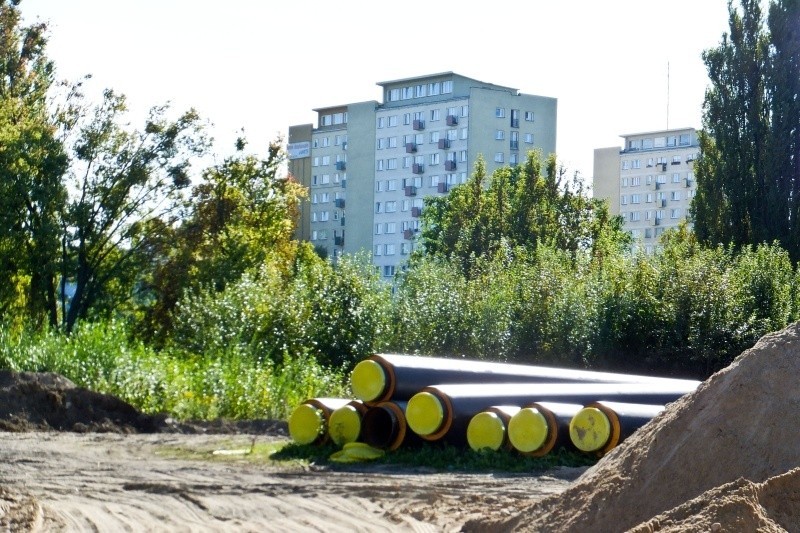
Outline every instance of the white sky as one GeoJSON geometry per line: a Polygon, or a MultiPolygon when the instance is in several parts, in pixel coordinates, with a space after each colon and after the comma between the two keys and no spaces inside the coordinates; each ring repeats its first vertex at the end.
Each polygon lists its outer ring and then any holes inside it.
{"type": "Polygon", "coordinates": [[[287,137],[289,125],[316,122],[312,109],[368,100],[382,100],[377,82],[447,71],[558,100],[557,154],[565,166],[591,178],[594,148],[621,146],[620,134],[701,125],[701,106],[708,81],[701,51],[717,45],[728,27],[727,0],[606,0],[526,0],[415,2],[295,0],[287,3],[258,0],[138,0],[130,3],[112,0],[23,0],[19,6],[26,22],[42,20],[50,23],[49,56],[55,61],[58,79],[75,80],[86,74],[93,74],[92,95],[99,99],[103,87],[127,94],[133,117],[143,117],[148,108],[170,101],[178,112],[193,107],[213,123],[218,153],[228,155],[241,127],[254,151],[280,135],[287,137]]]}

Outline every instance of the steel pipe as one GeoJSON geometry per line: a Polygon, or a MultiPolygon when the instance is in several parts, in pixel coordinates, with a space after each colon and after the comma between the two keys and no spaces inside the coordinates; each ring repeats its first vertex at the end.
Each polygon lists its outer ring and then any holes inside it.
{"type": "Polygon", "coordinates": [[[447,437],[446,441],[456,444],[463,444],[466,437],[466,429],[470,419],[479,412],[493,405],[522,405],[534,402],[558,402],[587,404],[598,401],[610,401],[659,405],[671,402],[696,388],[696,384],[687,384],[650,382],[646,383],[547,383],[543,384],[527,383],[434,385],[424,388],[409,400],[406,409],[406,420],[412,431],[429,441],[437,441],[447,437]]]}
{"type": "Polygon", "coordinates": [[[395,402],[389,401],[380,403],[367,409],[362,419],[362,433],[361,440],[373,447],[388,450],[395,450],[402,446],[408,446],[423,443],[422,439],[408,429],[405,416],[406,402],[395,402]]]}
{"type": "Polygon", "coordinates": [[[535,457],[540,457],[546,455],[556,448],[567,446],[572,446],[569,433],[569,424],[573,417],[583,408],[583,404],[575,404],[551,402],[534,402],[525,406],[511,418],[508,424],[508,437],[512,448],[524,455],[535,457]]]}
{"type": "Polygon", "coordinates": [[[329,438],[327,430],[329,417],[333,411],[346,405],[353,400],[338,398],[313,398],[305,401],[295,408],[288,421],[289,431],[291,437],[296,443],[304,445],[311,444],[324,444],[329,438]]]}
{"type": "Polygon", "coordinates": [[[375,354],[358,363],[351,374],[351,387],[355,397],[371,405],[390,400],[404,401],[409,399],[423,387],[436,384],[485,383],[560,383],[648,383],[652,382],[682,384],[686,386],[700,384],[697,381],[626,374],[528,365],[512,364],[460,359],[417,356],[397,354],[375,354]]]}
{"type": "Polygon", "coordinates": [[[612,449],[638,429],[664,410],[664,405],[650,405],[616,402],[598,401],[588,405],[575,414],[569,425],[569,433],[572,443],[581,451],[603,455],[612,449]]]}
{"type": "Polygon", "coordinates": [[[471,418],[467,427],[467,442],[471,449],[478,451],[486,449],[497,451],[501,449],[511,449],[507,430],[509,422],[516,413],[520,411],[520,406],[503,405],[505,406],[492,406],[478,413],[471,418]]]}

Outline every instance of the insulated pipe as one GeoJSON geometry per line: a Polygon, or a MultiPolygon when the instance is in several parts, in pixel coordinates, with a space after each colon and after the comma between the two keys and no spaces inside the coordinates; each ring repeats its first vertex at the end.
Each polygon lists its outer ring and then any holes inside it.
{"type": "Polygon", "coordinates": [[[524,407],[512,417],[508,424],[508,436],[511,446],[521,454],[533,457],[541,457],[548,454],[555,448],[572,445],[569,434],[569,424],[573,417],[583,408],[583,404],[572,404],[552,402],[533,402],[524,407]]]}
{"type": "Polygon", "coordinates": [[[406,410],[406,419],[410,429],[426,440],[437,441],[447,436],[447,441],[456,444],[463,444],[466,437],[466,429],[470,419],[489,405],[522,405],[527,403],[548,401],[586,404],[597,401],[611,401],[659,405],[671,402],[696,388],[696,384],[682,384],[658,382],[645,383],[548,383],[542,384],[526,383],[437,385],[424,388],[409,400],[406,410]]]}
{"type": "Polygon", "coordinates": [[[590,404],[579,411],[572,419],[569,425],[569,433],[572,443],[580,450],[584,452],[592,452],[603,455],[612,449],[638,429],[664,410],[664,405],[649,405],[614,402],[598,401],[590,404]]]}
{"type": "Polygon", "coordinates": [[[322,444],[328,440],[327,426],[330,415],[335,410],[348,404],[352,400],[337,398],[313,398],[305,401],[295,408],[288,421],[290,437],[297,443],[302,445],[313,444],[322,444]]]}
{"type": "Polygon", "coordinates": [[[519,406],[504,405],[506,406],[492,406],[478,413],[470,419],[467,429],[467,442],[472,450],[479,451],[486,449],[497,451],[503,448],[507,449],[511,448],[507,433],[509,421],[520,410],[519,406]]]}
{"type": "Polygon", "coordinates": [[[423,442],[419,437],[408,429],[405,416],[406,402],[389,402],[380,403],[367,409],[362,419],[362,432],[361,439],[367,444],[376,448],[388,450],[395,450],[404,445],[411,445],[423,442]]]}
{"type": "Polygon", "coordinates": [[[329,417],[327,427],[328,436],[333,443],[340,447],[347,443],[354,442],[358,440],[361,433],[362,425],[362,418],[368,407],[362,401],[354,400],[332,411],[329,417]]]}
{"type": "Polygon", "coordinates": [[[395,354],[375,354],[358,363],[351,374],[351,387],[355,397],[370,405],[389,400],[408,400],[423,387],[435,384],[479,383],[558,383],[646,383],[655,382],[680,384],[697,387],[698,381],[583,370],[459,359],[440,358],[395,354]]]}

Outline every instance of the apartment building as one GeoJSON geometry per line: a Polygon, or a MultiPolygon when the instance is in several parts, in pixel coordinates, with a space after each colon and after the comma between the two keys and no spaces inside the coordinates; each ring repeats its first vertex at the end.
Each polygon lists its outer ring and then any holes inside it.
{"type": "Polygon", "coordinates": [[[417,244],[424,198],[431,195],[446,195],[452,187],[467,181],[479,154],[483,156],[489,174],[497,168],[522,162],[530,150],[537,148],[546,154],[556,152],[556,98],[524,94],[517,89],[483,82],[450,72],[379,82],[383,100],[362,102],[316,109],[318,123],[290,126],[288,140],[289,170],[309,191],[309,200],[302,208],[298,238],[307,239],[330,258],[367,249],[384,277],[391,278],[405,263],[417,244]]]}
{"type": "Polygon", "coordinates": [[[624,147],[599,148],[594,150],[593,189],[595,198],[608,198],[611,214],[623,216],[626,229],[630,231],[635,241],[650,254],[658,247],[658,239],[666,229],[676,227],[687,218],[696,187],[693,171],[694,162],[700,152],[695,128],[681,128],[623,135],[624,147]]]}

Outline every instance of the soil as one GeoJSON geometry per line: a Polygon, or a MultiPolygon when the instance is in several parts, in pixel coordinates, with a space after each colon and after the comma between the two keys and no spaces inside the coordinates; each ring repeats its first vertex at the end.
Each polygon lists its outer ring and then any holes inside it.
{"type": "Polygon", "coordinates": [[[179,423],[164,416],[146,416],[117,398],[80,388],[56,374],[0,372],[0,530],[19,531],[329,531],[458,531],[465,522],[490,515],[510,517],[522,505],[563,491],[584,470],[564,468],[530,475],[444,473],[421,469],[397,469],[386,466],[360,465],[333,468],[295,463],[256,463],[243,456],[254,444],[288,440],[285,422],[268,420],[237,422],[179,423]],[[224,461],[214,454],[231,454],[224,461]],[[190,457],[174,451],[192,452],[190,457]]]}

